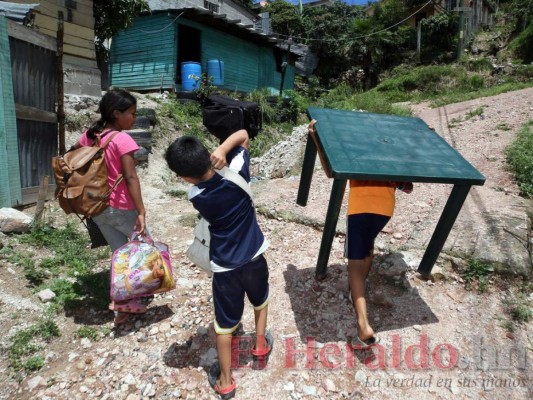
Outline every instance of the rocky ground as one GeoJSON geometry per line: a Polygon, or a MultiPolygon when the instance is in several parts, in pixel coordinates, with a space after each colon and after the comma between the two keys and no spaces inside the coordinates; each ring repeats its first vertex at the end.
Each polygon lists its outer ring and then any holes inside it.
{"type": "MultiPolygon", "coordinates": [[[[533,302],[533,289],[514,276],[531,270],[531,221],[526,217],[530,204],[518,195],[518,188],[506,170],[503,151],[522,124],[533,118],[533,88],[432,110],[426,105],[413,106],[417,113],[488,178],[484,186],[474,188],[435,267],[433,280],[424,280],[415,271],[450,191],[445,185],[416,184],[412,195],[399,194],[396,213],[377,241],[378,252],[370,278],[369,316],[382,341],[370,352],[353,351],[348,345],[356,334],[354,313],[347,296],[342,213],[331,253],[327,279],[318,282],[313,277],[331,184],[317,163],[307,207],[303,208],[295,204],[299,181],[294,165],[305,142],[305,126],[297,128],[293,137],[274,152],[253,162],[256,175],[253,186],[260,223],[271,244],[267,254],[270,268],[271,299],[268,322],[276,343],[267,370],[256,371],[249,369],[249,340],[254,328],[252,308],[247,305],[239,334],[239,367],[233,372],[238,384],[237,399],[315,399],[410,398],[527,399],[532,397],[533,323],[511,323],[507,302],[521,290],[533,302]],[[469,256],[492,261],[506,273],[492,275],[483,294],[471,289],[461,273],[469,256]],[[467,119],[469,112],[482,106],[483,113],[467,119]],[[512,246],[507,236],[513,236],[522,248],[512,246]],[[490,225],[479,225],[491,215],[490,225]]],[[[84,309],[56,318],[62,335],[46,345],[46,363],[44,368],[18,381],[8,367],[4,350],[0,362],[0,399],[216,399],[206,379],[206,369],[216,359],[209,278],[189,263],[184,253],[191,238],[195,212],[187,201],[170,195],[168,190],[187,188],[171,178],[160,155],[170,139],[158,139],[147,166],[140,171],[148,221],[154,236],[170,245],[178,289],[154,298],[147,313],[114,330],[111,313],[100,309],[84,309]],[[101,333],[98,340],[80,339],[73,334],[83,325],[97,327],[101,333]]],[[[12,334],[36,320],[45,308],[27,286],[18,270],[23,267],[0,260],[0,329],[3,350],[12,334]]],[[[54,218],[64,218],[62,212],[51,204],[47,212],[54,218]]]]}

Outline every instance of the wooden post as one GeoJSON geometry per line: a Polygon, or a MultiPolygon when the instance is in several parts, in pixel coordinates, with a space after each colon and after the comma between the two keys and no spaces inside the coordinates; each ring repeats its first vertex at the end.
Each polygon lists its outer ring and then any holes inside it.
{"type": "Polygon", "coordinates": [[[35,212],[34,217],[34,224],[36,227],[40,227],[45,204],[47,197],[49,185],[49,176],[45,175],[42,179],[38,194],[38,198],[35,212]]]}
{"type": "Polygon", "coordinates": [[[421,31],[422,21],[420,21],[418,22],[417,31],[417,55],[418,61],[420,61],[421,53],[421,31]]]}
{"type": "Polygon", "coordinates": [[[64,21],[63,12],[59,10],[58,15],[57,44],[57,108],[58,130],[58,144],[59,154],[63,154],[66,152],[65,137],[65,128],[64,97],[64,88],[63,65],[63,51],[64,29],[64,21]]]}
{"type": "Polygon", "coordinates": [[[463,49],[464,33],[464,12],[462,11],[464,7],[464,0],[461,0],[459,10],[460,14],[459,29],[459,36],[457,54],[457,59],[459,62],[462,56],[463,49]]]}

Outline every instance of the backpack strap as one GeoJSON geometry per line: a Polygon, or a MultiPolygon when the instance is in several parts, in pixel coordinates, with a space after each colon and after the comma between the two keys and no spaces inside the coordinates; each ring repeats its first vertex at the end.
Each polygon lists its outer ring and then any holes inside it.
{"type": "MultiPolygon", "coordinates": [[[[102,136],[97,138],[93,144],[93,146],[96,145],[103,149],[112,141],[114,137],[120,133],[120,131],[116,131],[111,134],[103,144],[102,145],[101,141],[105,135],[106,136],[112,131],[108,131],[102,136]]],[[[111,188],[106,192],[105,197],[110,196],[113,191],[122,180],[125,177],[121,174],[120,173],[115,181],[115,182],[111,188]]]]}
{"type": "Polygon", "coordinates": [[[253,198],[250,186],[248,182],[238,173],[231,169],[227,167],[223,167],[221,170],[215,169],[215,171],[226,179],[236,184],[247,193],[253,201],[253,198]]]}
{"type": "MultiPolygon", "coordinates": [[[[99,137],[98,140],[98,144],[100,148],[104,149],[113,139],[120,131],[114,131],[107,139],[103,144],[99,143],[103,137],[99,137]]],[[[106,196],[109,196],[115,188],[123,179],[123,174],[119,174],[115,182],[108,192],[106,192],[106,196]]],[[[106,136],[110,133],[108,132],[103,136],[106,136]]]]}
{"type": "MultiPolygon", "coordinates": [[[[101,143],[101,139],[103,139],[103,137],[100,137],[98,141],[98,145],[102,148],[105,148],[112,140],[118,133],[121,133],[118,131],[116,131],[112,133],[102,145],[101,143]]],[[[109,134],[107,133],[103,136],[107,136],[109,134]]]]}

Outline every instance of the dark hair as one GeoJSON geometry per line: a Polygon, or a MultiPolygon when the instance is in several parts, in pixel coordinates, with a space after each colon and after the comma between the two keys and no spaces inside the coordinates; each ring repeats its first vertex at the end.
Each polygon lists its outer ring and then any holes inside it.
{"type": "Polygon", "coordinates": [[[210,153],[205,147],[197,138],[190,136],[184,136],[175,140],[168,148],[165,154],[165,158],[170,169],[181,177],[200,179],[211,167],[210,153]]]}
{"type": "Polygon", "coordinates": [[[99,103],[98,111],[101,115],[101,118],[93,124],[90,127],[87,131],[87,137],[94,140],[96,138],[96,134],[102,132],[107,122],[112,124],[115,120],[114,111],[117,110],[123,112],[136,105],[137,101],[135,97],[126,90],[111,90],[104,95],[99,103]]]}

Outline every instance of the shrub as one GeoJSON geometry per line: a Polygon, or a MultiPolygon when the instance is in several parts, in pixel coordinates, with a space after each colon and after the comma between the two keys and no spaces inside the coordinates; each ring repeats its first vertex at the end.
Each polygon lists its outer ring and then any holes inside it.
{"type": "Polygon", "coordinates": [[[515,175],[521,190],[526,196],[533,197],[533,121],[530,121],[524,125],[513,142],[506,148],[506,157],[510,168],[515,175]]]}
{"type": "Polygon", "coordinates": [[[509,48],[517,58],[521,59],[524,64],[533,62],[533,23],[530,23],[528,27],[518,36],[509,44],[509,48]]]}

